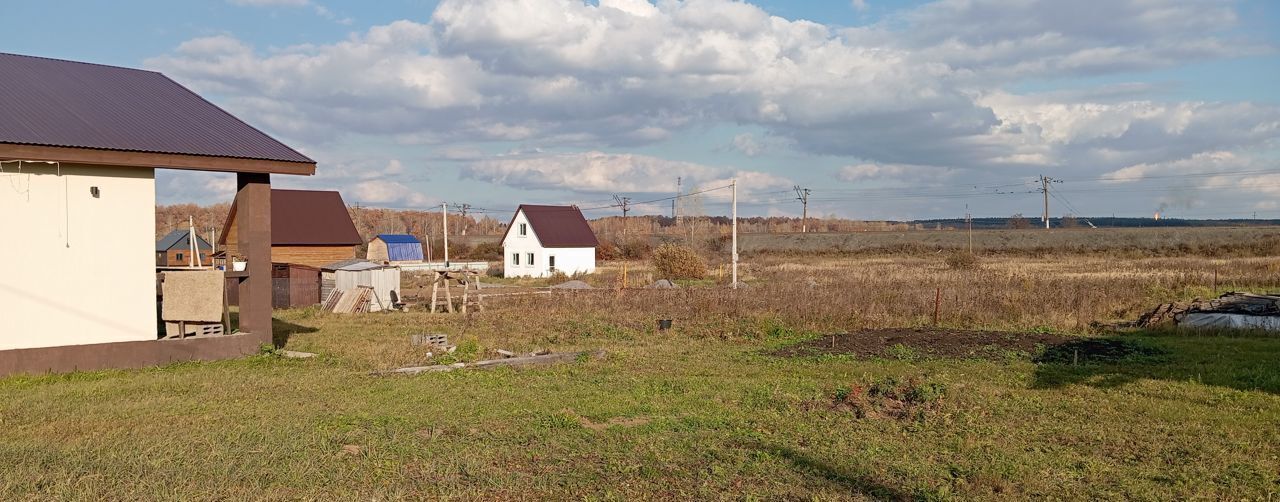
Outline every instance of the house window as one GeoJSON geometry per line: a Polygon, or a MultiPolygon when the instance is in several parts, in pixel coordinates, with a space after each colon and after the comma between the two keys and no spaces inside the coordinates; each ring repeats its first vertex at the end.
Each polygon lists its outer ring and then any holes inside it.
{"type": "Polygon", "coordinates": [[[512,264],[517,266],[520,265],[520,254],[518,253],[513,253],[512,256],[512,264]]]}
{"type": "Polygon", "coordinates": [[[527,236],[527,224],[523,223],[522,222],[519,226],[519,236],[527,236]]]}
{"type": "Polygon", "coordinates": [[[553,270],[556,268],[556,259],[555,255],[549,255],[549,268],[553,270]]]}
{"type": "Polygon", "coordinates": [[[178,260],[180,261],[184,259],[184,254],[182,253],[177,253],[176,256],[176,260],[178,260]]]}
{"type": "Polygon", "coordinates": [[[531,266],[535,264],[534,255],[535,257],[534,253],[527,253],[527,265],[531,266]]]}

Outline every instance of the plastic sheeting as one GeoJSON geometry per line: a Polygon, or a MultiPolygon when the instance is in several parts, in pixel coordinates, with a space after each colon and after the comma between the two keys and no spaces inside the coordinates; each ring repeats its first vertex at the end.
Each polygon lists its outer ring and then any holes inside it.
{"type": "Polygon", "coordinates": [[[1280,317],[1210,312],[1194,312],[1186,314],[1178,325],[1182,327],[1199,328],[1222,328],[1245,329],[1256,329],[1272,331],[1280,331],[1280,317]]]}
{"type": "Polygon", "coordinates": [[[387,243],[388,257],[389,261],[423,261],[423,249],[421,243],[387,243]]]}

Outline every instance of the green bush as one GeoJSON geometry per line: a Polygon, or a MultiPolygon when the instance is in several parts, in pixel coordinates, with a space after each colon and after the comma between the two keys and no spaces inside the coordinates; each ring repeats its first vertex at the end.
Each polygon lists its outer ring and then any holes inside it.
{"type": "Polygon", "coordinates": [[[706,276],[707,270],[704,260],[691,248],[674,244],[663,244],[653,251],[652,262],[659,275],[663,278],[672,279],[701,279],[706,276]]]}

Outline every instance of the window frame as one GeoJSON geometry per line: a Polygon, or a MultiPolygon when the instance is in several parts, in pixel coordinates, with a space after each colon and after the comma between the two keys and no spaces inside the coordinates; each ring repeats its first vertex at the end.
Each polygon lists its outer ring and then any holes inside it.
{"type": "Polygon", "coordinates": [[[520,254],[519,252],[515,252],[513,253],[512,254],[512,265],[515,266],[519,266],[521,265],[520,260],[520,254]]]}
{"type": "Polygon", "coordinates": [[[528,234],[528,223],[520,223],[518,229],[518,237],[526,237],[528,234]]]}
{"type": "Polygon", "coordinates": [[[530,266],[535,266],[536,264],[535,259],[535,255],[533,252],[529,252],[525,254],[528,262],[527,265],[530,266]]]}

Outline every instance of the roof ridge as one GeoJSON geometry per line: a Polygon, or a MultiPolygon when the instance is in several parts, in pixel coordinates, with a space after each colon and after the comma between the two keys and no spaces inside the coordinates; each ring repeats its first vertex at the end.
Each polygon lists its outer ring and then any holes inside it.
{"type": "Polygon", "coordinates": [[[85,65],[124,70],[142,72],[162,75],[164,74],[158,71],[117,65],[82,61],[52,57],[13,53],[0,51],[0,55],[42,60],[85,65]]]}

